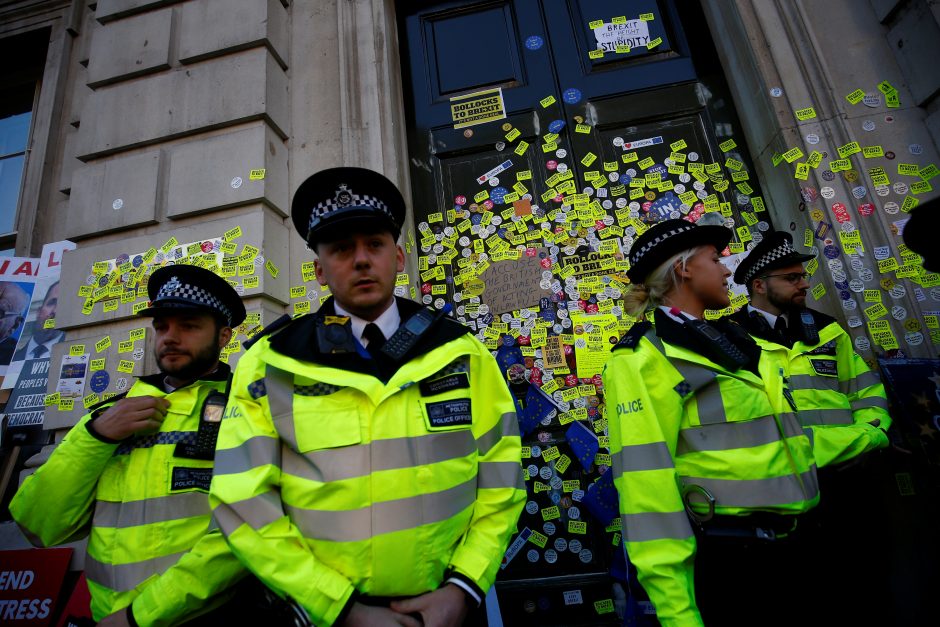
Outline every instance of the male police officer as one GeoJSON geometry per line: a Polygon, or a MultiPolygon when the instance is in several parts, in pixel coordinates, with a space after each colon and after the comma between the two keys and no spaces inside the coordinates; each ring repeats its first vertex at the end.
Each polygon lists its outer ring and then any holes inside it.
{"type": "MultiPolygon", "coordinates": [[[[140,378],[124,396],[106,401],[81,419],[42,466],[26,480],[9,507],[13,516],[34,545],[49,546],[73,540],[90,532],[84,568],[92,598],[92,613],[100,625],[168,625],[188,621],[225,603],[228,589],[246,574],[217,529],[211,530],[208,491],[212,473],[215,438],[224,407],[230,369],[219,361],[220,350],[230,341],[232,329],[245,319],[245,309],[233,287],[212,272],[192,266],[166,266],[155,271],[148,281],[149,307],[139,315],[152,317],[155,336],[154,353],[161,372],[140,378]]],[[[211,624],[210,614],[200,618],[211,624]]]]}
{"type": "Polygon", "coordinates": [[[802,425],[812,428],[816,463],[819,468],[845,461],[867,451],[888,446],[886,431],[890,425],[884,388],[877,373],[870,370],[862,358],[854,351],[851,338],[834,318],[805,306],[806,294],[809,284],[802,264],[814,257],[793,250],[791,234],[779,231],[768,234],[747,256],[735,271],[734,281],[748,288],[751,303],[732,317],[753,335],[764,341],[763,349],[785,351],[784,359],[788,368],[790,386],[802,425]]]}
{"type": "Polygon", "coordinates": [[[815,566],[826,579],[825,589],[811,592],[833,601],[834,606],[825,606],[832,614],[814,617],[823,622],[889,623],[885,603],[862,604],[853,600],[864,587],[880,588],[888,583],[881,580],[889,568],[884,548],[863,549],[891,522],[883,518],[876,504],[882,502],[876,488],[882,483],[877,471],[856,463],[863,453],[889,446],[886,431],[890,425],[884,388],[878,376],[853,349],[852,340],[835,319],[805,306],[808,283],[803,264],[814,257],[794,251],[790,233],[775,232],[767,234],[735,270],[734,281],[748,288],[751,303],[732,316],[755,337],[766,355],[787,371],[798,418],[812,440],[822,499],[812,518],[820,532],[810,535],[815,566]]]}
{"type": "Polygon", "coordinates": [[[460,324],[394,295],[396,274],[404,269],[404,253],[396,243],[405,214],[404,200],[393,184],[380,174],[360,168],[337,168],[318,172],[302,184],[293,198],[292,217],[298,232],[316,253],[316,277],[333,295],[316,314],[300,317],[276,334],[262,339],[242,357],[234,377],[232,398],[221,434],[211,497],[214,514],[237,556],[265,583],[303,608],[316,624],[377,625],[418,625],[417,614],[426,626],[459,624],[492,584],[524,501],[520,439],[512,400],[495,360],[460,324]]]}

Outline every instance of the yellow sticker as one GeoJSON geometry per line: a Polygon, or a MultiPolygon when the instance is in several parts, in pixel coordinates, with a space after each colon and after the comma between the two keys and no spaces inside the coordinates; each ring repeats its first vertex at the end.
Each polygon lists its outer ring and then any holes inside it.
{"type": "Polygon", "coordinates": [[[294,303],[294,315],[298,315],[305,314],[310,312],[311,304],[309,300],[305,300],[294,303]]]}
{"type": "Polygon", "coordinates": [[[845,159],[849,156],[861,152],[861,148],[858,142],[851,142],[847,144],[838,148],[837,151],[841,159],[845,159]]]}
{"type": "Polygon", "coordinates": [[[256,276],[251,276],[243,278],[243,288],[248,289],[257,288],[260,283],[260,277],[256,276]]]}
{"type": "Polygon", "coordinates": [[[589,167],[598,157],[592,152],[588,152],[581,160],[581,162],[585,167],[589,167]]]}
{"type": "Polygon", "coordinates": [[[134,351],[134,341],[129,340],[119,342],[118,349],[118,353],[126,353],[134,351]]]}
{"type": "Polygon", "coordinates": [[[72,356],[82,356],[85,352],[85,344],[78,344],[70,346],[69,353],[72,356]]]}
{"type": "Polygon", "coordinates": [[[604,25],[604,21],[602,20],[591,20],[588,25],[591,30],[602,27],[604,25]]]}
{"type": "Polygon", "coordinates": [[[61,398],[58,402],[58,407],[60,411],[71,411],[74,406],[74,400],[71,398],[61,398]]]}
{"type": "Polygon", "coordinates": [[[171,237],[170,239],[161,246],[160,251],[166,253],[168,252],[179,243],[175,237],[171,237]]]}
{"type": "Polygon", "coordinates": [[[857,89],[845,96],[850,104],[855,105],[862,101],[866,95],[863,89],[857,89]]]}
{"type": "Polygon", "coordinates": [[[105,358],[90,359],[90,363],[89,367],[90,371],[104,370],[106,362],[105,358]]]}
{"type": "Polygon", "coordinates": [[[277,278],[279,271],[278,267],[271,261],[269,260],[265,262],[265,267],[272,276],[272,277],[277,278]]]}
{"type": "Polygon", "coordinates": [[[43,324],[43,328],[46,329],[54,329],[55,327],[55,318],[48,318],[43,324]]]}
{"type": "Polygon", "coordinates": [[[243,232],[240,226],[236,226],[231,229],[227,230],[223,235],[223,240],[227,242],[238,238],[242,236],[243,232]]]}
{"type": "Polygon", "coordinates": [[[530,144],[523,140],[517,144],[514,150],[514,153],[521,156],[525,153],[530,144]]]}
{"type": "Polygon", "coordinates": [[[551,105],[557,101],[553,95],[550,95],[540,100],[540,104],[544,109],[551,105]]]}
{"type": "Polygon", "coordinates": [[[642,21],[651,21],[655,20],[655,15],[652,13],[641,13],[638,18],[642,21]]]}
{"type": "Polygon", "coordinates": [[[96,341],[95,346],[96,352],[100,353],[101,351],[105,350],[111,346],[111,340],[110,336],[106,336],[97,342],[96,341]]]}
{"type": "Polygon", "coordinates": [[[598,59],[603,58],[605,53],[603,49],[596,49],[589,51],[588,56],[592,59],[598,59]]]}
{"type": "Polygon", "coordinates": [[[128,360],[120,360],[117,369],[118,372],[129,373],[133,373],[135,362],[128,360]]]}
{"type": "Polygon", "coordinates": [[[663,43],[662,37],[658,37],[653,40],[647,43],[646,46],[649,51],[657,47],[663,43]]]}
{"type": "Polygon", "coordinates": [[[259,169],[254,169],[250,170],[249,176],[249,180],[264,180],[266,173],[266,168],[261,168],[259,169]]]}
{"type": "Polygon", "coordinates": [[[587,526],[586,522],[582,521],[572,520],[569,519],[568,524],[568,532],[574,534],[578,534],[582,535],[586,534],[587,530],[587,526]]]}

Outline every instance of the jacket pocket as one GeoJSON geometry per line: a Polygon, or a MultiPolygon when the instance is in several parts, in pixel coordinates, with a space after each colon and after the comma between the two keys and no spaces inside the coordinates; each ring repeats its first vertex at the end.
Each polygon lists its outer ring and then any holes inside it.
{"type": "Polygon", "coordinates": [[[362,403],[366,402],[360,397],[360,393],[353,388],[318,387],[315,391],[329,392],[325,394],[315,394],[303,388],[312,388],[317,386],[296,386],[293,401],[293,414],[278,418],[275,422],[276,427],[283,437],[290,439],[286,432],[292,432],[297,452],[304,453],[315,450],[337,448],[359,444],[362,440],[361,427],[362,403]]]}

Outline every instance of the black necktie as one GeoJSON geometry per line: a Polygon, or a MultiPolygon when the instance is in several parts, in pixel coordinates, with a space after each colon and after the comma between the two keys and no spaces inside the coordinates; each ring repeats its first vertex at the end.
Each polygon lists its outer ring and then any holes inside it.
{"type": "Polygon", "coordinates": [[[788,331],[787,322],[782,316],[778,316],[774,325],[774,330],[780,342],[785,345],[789,345],[788,331]]]}
{"type": "Polygon", "coordinates": [[[379,327],[374,323],[370,323],[366,325],[363,334],[363,338],[369,341],[366,349],[373,358],[377,358],[382,347],[384,346],[386,339],[379,327]]]}

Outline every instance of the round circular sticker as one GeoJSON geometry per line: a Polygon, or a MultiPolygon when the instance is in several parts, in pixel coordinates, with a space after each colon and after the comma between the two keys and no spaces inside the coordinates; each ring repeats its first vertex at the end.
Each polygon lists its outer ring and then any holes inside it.
{"type": "Polygon", "coordinates": [[[89,384],[93,392],[101,394],[107,388],[110,382],[110,376],[106,370],[100,370],[95,372],[91,375],[89,384]]]}
{"type": "Polygon", "coordinates": [[[527,38],[525,42],[526,48],[530,50],[538,50],[543,47],[544,41],[542,37],[534,35],[527,38]]]}
{"type": "Polygon", "coordinates": [[[237,189],[241,187],[243,182],[243,178],[236,176],[231,180],[230,185],[233,189],[237,189]]]}
{"type": "Polygon", "coordinates": [[[581,91],[575,88],[569,88],[564,91],[562,95],[565,103],[570,104],[574,104],[578,103],[582,99],[582,95],[581,91]]]}
{"type": "Polygon", "coordinates": [[[582,549],[582,544],[578,539],[574,539],[569,542],[568,548],[571,552],[576,553],[580,553],[582,549]]]}
{"type": "Polygon", "coordinates": [[[921,155],[923,151],[922,145],[915,143],[909,145],[908,149],[909,149],[910,154],[915,155],[921,155]]]}
{"type": "Polygon", "coordinates": [[[550,564],[554,564],[558,560],[558,556],[557,552],[553,549],[548,549],[545,553],[545,558],[546,562],[550,564]]]}
{"type": "Polygon", "coordinates": [[[113,210],[119,210],[124,206],[124,202],[122,198],[118,198],[113,201],[112,206],[113,210]]]}
{"type": "Polygon", "coordinates": [[[557,133],[563,129],[566,124],[564,120],[557,119],[549,123],[548,128],[551,133],[557,133]]]}
{"type": "Polygon", "coordinates": [[[806,136],[806,140],[809,144],[814,145],[818,144],[820,140],[819,136],[816,134],[809,134],[806,136]]]}
{"type": "Polygon", "coordinates": [[[857,349],[861,351],[868,351],[871,346],[870,342],[868,338],[864,336],[859,336],[854,339],[854,343],[857,349]]]}
{"type": "Polygon", "coordinates": [[[591,562],[593,558],[593,553],[588,549],[584,549],[577,554],[581,562],[586,564],[591,562]]]}
{"type": "MultiPolygon", "coordinates": [[[[535,515],[539,510],[538,504],[534,501],[528,501],[525,506],[526,512],[531,515],[535,515]]],[[[530,469],[535,467],[534,466],[530,466],[530,469]]]]}
{"type": "Polygon", "coordinates": [[[773,97],[777,98],[782,96],[783,92],[784,91],[780,88],[778,87],[774,87],[770,89],[770,95],[773,97]]]}
{"type": "Polygon", "coordinates": [[[122,377],[117,380],[116,385],[116,389],[119,390],[123,390],[127,387],[128,383],[127,379],[126,377],[122,377]]]}
{"type": "Polygon", "coordinates": [[[871,120],[867,120],[863,123],[862,127],[865,131],[870,132],[874,130],[875,130],[876,126],[875,122],[871,120]]]}
{"type": "Polygon", "coordinates": [[[554,544],[555,549],[560,552],[566,551],[568,547],[568,543],[566,539],[561,537],[555,539],[554,544]]]}
{"type": "Polygon", "coordinates": [[[543,525],[543,530],[545,534],[549,536],[553,536],[556,532],[556,526],[553,522],[549,521],[543,525]]]}
{"type": "Polygon", "coordinates": [[[914,346],[922,344],[924,340],[924,335],[920,332],[909,332],[905,334],[905,341],[909,344],[914,346]]]}
{"type": "Polygon", "coordinates": [[[821,188],[820,193],[824,199],[832,199],[835,195],[835,190],[831,187],[826,186],[821,188]]]}
{"type": "Polygon", "coordinates": [[[885,203],[884,207],[885,212],[891,215],[897,214],[900,210],[900,206],[895,202],[889,202],[885,203]]]}
{"type": "Polygon", "coordinates": [[[905,308],[900,306],[894,306],[891,310],[891,314],[893,318],[900,321],[907,317],[907,313],[905,308]]]}
{"type": "Polygon", "coordinates": [[[856,328],[862,326],[863,322],[859,316],[851,316],[847,319],[847,323],[850,328],[856,328]]]}
{"type": "Polygon", "coordinates": [[[539,554],[537,550],[532,549],[527,552],[527,559],[532,563],[536,563],[539,559],[539,554]]]}

